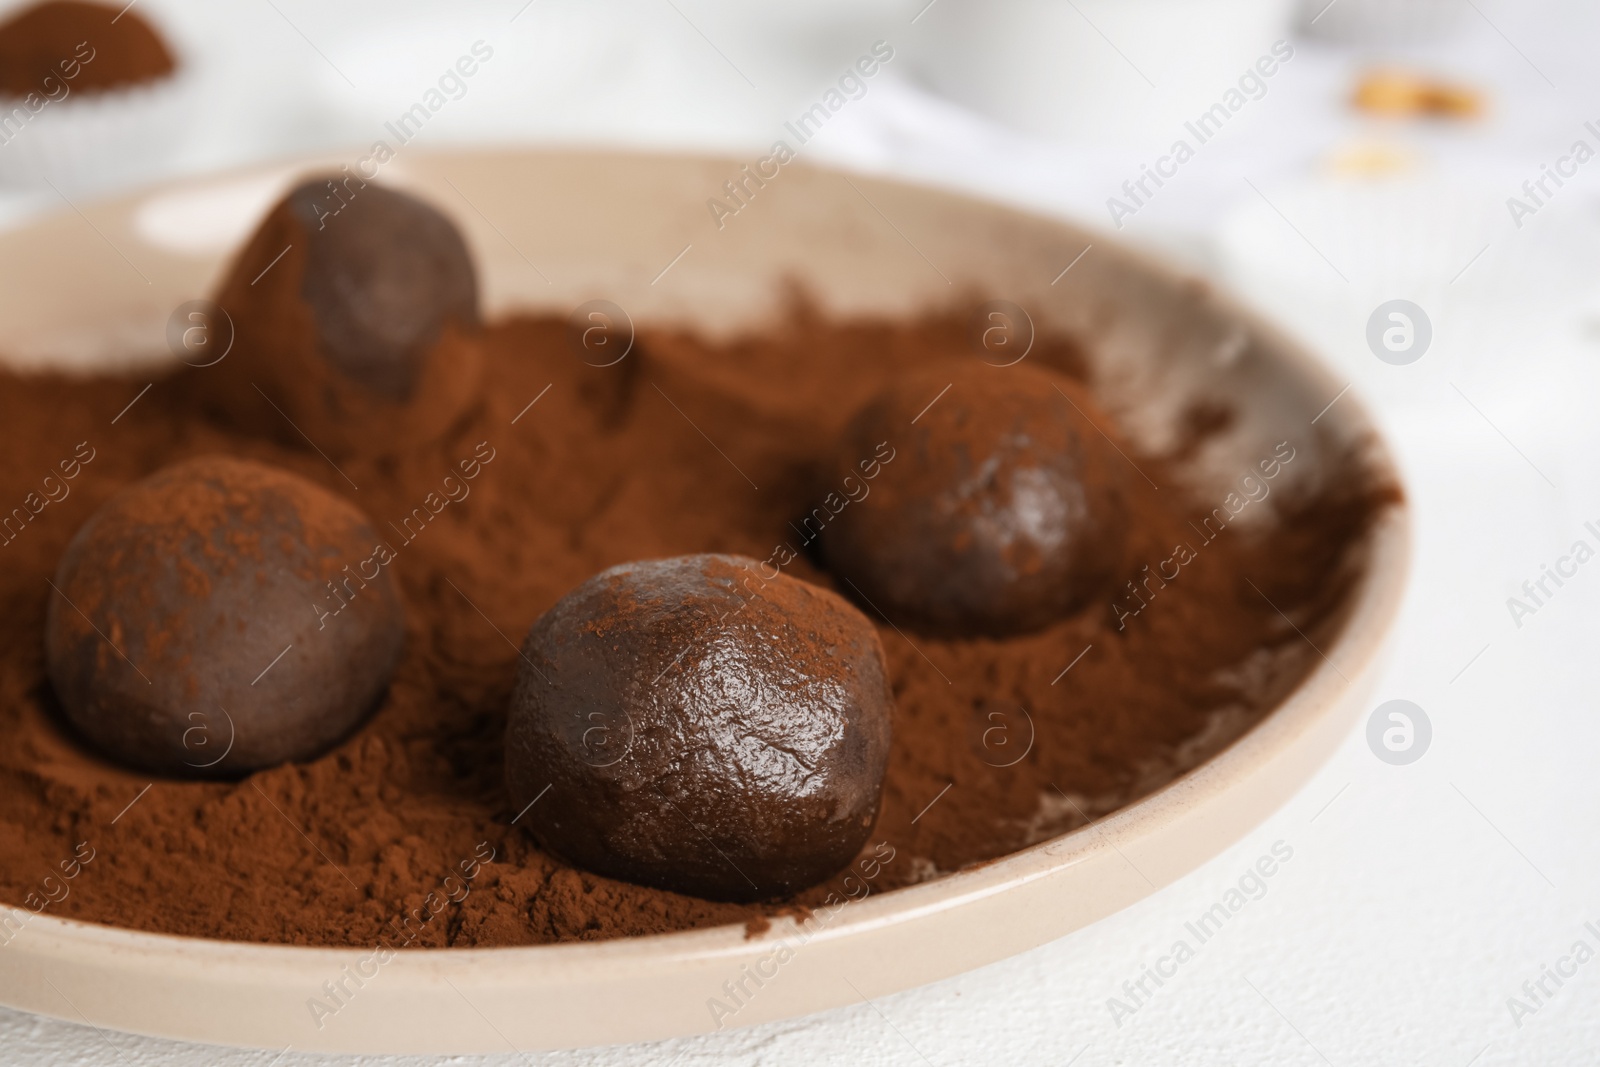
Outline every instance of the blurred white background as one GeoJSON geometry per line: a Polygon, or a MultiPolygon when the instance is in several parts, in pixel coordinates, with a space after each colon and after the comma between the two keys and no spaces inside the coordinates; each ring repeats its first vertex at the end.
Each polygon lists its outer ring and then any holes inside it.
{"type": "MultiPolygon", "coordinates": [[[[1292,803],[1220,859],[1126,912],[1052,945],[950,981],[819,1017],[655,1046],[450,1060],[457,1063],[646,1064],[1333,1064],[1419,1063],[1449,1067],[1600,1062],[1600,963],[1585,966],[1533,1014],[1514,1019],[1507,1001],[1563,954],[1599,920],[1600,572],[1579,572],[1544,609],[1515,625],[1505,602],[1600,519],[1596,361],[1600,345],[1600,162],[1578,169],[1517,224],[1507,203],[1581,140],[1600,150],[1600,5],[1573,0],[1247,0],[824,0],[806,4],[717,0],[512,0],[490,3],[141,0],[137,9],[173,35],[204,89],[192,135],[147,181],[372,142],[478,39],[495,55],[417,139],[419,147],[495,143],[601,144],[730,152],[753,159],[878,39],[894,47],[894,60],[806,149],[807,160],[957,187],[1075,219],[1159,251],[1232,288],[1322,352],[1380,414],[1406,467],[1419,530],[1414,581],[1378,700],[1409,698],[1431,717],[1433,745],[1418,763],[1387,766],[1357,734],[1292,803]],[[1296,851],[1268,894],[1134,1016],[1115,1023],[1106,1006],[1277,839],[1296,851]],[[1177,173],[1118,220],[1107,203],[1151,166],[1279,40],[1294,52],[1177,173]],[[1350,103],[1360,78],[1380,67],[1467,88],[1481,110],[1474,118],[1364,112],[1350,103]],[[1370,313],[1393,298],[1417,303],[1433,325],[1429,350],[1404,366],[1379,361],[1365,339],[1370,313]]],[[[352,1060],[180,1046],[0,1011],[0,1058],[11,1064],[333,1064],[352,1060]]],[[[0,189],[0,222],[66,209],[55,191],[0,189]]]]}

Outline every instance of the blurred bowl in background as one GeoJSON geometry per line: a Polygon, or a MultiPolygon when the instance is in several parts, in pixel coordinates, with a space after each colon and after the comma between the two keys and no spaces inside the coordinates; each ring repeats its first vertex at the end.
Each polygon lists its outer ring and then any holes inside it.
{"type": "Polygon", "coordinates": [[[1380,44],[1422,43],[1443,38],[1458,28],[1467,10],[1467,5],[1458,0],[1300,0],[1296,23],[1299,32],[1345,43],[1380,44]]]}
{"type": "Polygon", "coordinates": [[[1288,30],[1290,0],[980,0],[942,0],[921,19],[923,34],[916,56],[918,73],[932,86],[953,99],[1021,129],[1051,137],[1142,147],[1173,130],[1215,101],[1288,30]]]}

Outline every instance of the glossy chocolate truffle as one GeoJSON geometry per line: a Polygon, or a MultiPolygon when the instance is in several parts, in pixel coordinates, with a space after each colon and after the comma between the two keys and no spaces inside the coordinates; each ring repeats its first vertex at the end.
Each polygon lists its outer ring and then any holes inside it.
{"type": "Polygon", "coordinates": [[[889,748],[893,699],[876,630],[858,610],[829,592],[737,555],[697,555],[617,566],[583,583],[538,620],[527,635],[507,731],[507,779],[514,808],[544,848],[602,875],[718,900],[754,900],[786,895],[829,877],[854,859],[874,825],[889,748]]]}
{"type": "Polygon", "coordinates": [[[396,666],[403,639],[403,612],[376,535],[356,508],[310,482],[276,468],[231,458],[205,457],[170,466],[112,496],[76,533],[59,564],[48,609],[45,639],[49,675],[65,716],[82,736],[116,762],[158,773],[195,777],[226,777],[319,754],[353,729],[375,705],[396,666]]]}
{"type": "Polygon", "coordinates": [[[477,396],[482,364],[477,283],[473,263],[461,235],[445,216],[424,201],[349,174],[303,182],[272,210],[232,268],[216,300],[230,319],[235,340],[232,351],[214,366],[199,367],[190,375],[204,402],[245,426],[299,446],[306,441],[335,454],[439,436],[477,396]]]}
{"type": "Polygon", "coordinates": [[[941,634],[1002,636],[1037,629],[1080,608],[1104,587],[1120,561],[1126,509],[1122,488],[1127,465],[1096,426],[1104,423],[1083,388],[1069,379],[1022,365],[998,368],[978,364],[935,369],[907,377],[882,392],[856,415],[836,448],[829,484],[855,500],[811,516],[811,529],[822,528],[817,544],[830,569],[853,586],[855,593],[894,622],[941,634]]]}

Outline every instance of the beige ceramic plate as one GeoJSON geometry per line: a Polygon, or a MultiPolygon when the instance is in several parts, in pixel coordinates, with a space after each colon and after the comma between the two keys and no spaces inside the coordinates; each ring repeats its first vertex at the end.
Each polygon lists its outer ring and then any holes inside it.
{"type": "MultiPolygon", "coordinates": [[[[356,987],[342,1011],[317,1025],[307,1001],[351,969],[373,972],[366,951],[257,946],[151,935],[40,916],[0,952],[0,1003],[125,1031],[224,1044],[356,1052],[483,1052],[629,1042],[715,1029],[708,1001],[739,981],[755,995],[726,1025],[745,1025],[808,1013],[929,982],[1028,949],[1094,922],[1190,872],[1257,825],[1302,785],[1356,722],[1405,581],[1408,539],[1405,511],[1396,509],[1373,534],[1368,571],[1346,623],[1308,679],[1257,727],[1194,770],[1100,822],[984,866],[848,905],[802,946],[788,920],[752,941],[741,926],[587,945],[406,952],[356,987]]],[[[384,178],[419,189],[458,219],[480,259],[492,313],[522,306],[567,311],[589,298],[611,299],[641,321],[683,320],[715,334],[759,325],[779,308],[785,282],[797,281],[832,313],[907,314],[975,295],[1007,299],[1029,310],[1039,329],[1066,329],[1091,342],[1105,398],[1141,442],[1158,448],[1179,404],[1203,395],[1231,401],[1245,416],[1201,457],[1196,477],[1218,487],[1283,439],[1295,442],[1299,478],[1325,472],[1335,449],[1372,434],[1370,419],[1352,395],[1326,410],[1343,385],[1290,340],[1210,289],[1074,226],[944,192],[790,164],[719,227],[707,203],[740,168],[736,161],[596,153],[512,152],[404,156],[384,166],[384,178]]],[[[175,305],[208,292],[227,255],[298,168],[244,174],[67,212],[0,239],[0,349],[25,366],[102,366],[134,356],[162,362],[166,321],[175,305]]]]}

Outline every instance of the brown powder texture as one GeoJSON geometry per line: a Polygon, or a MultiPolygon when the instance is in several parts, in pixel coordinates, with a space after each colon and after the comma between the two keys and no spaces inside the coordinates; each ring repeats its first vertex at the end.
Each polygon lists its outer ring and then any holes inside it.
{"type": "MultiPolygon", "coordinates": [[[[816,564],[792,522],[820,501],[844,423],[867,398],[910,368],[974,360],[963,309],[907,322],[833,322],[802,308],[772,329],[715,345],[685,332],[643,330],[629,358],[607,369],[585,365],[569,347],[565,320],[518,317],[487,328],[480,395],[438,439],[373,439],[371,450],[339,458],[340,472],[314,450],[244,433],[199,414],[178,377],[163,378],[112,426],[112,420],[149,380],[0,376],[0,521],[0,780],[0,900],[21,904],[84,841],[97,851],[47,913],[146,930],[243,941],[338,946],[498,946],[631,936],[736,922],[758,932],[768,914],[805,914],[833,894],[860,895],[837,877],[786,902],[719,904],[594,876],[544,855],[517,826],[505,791],[503,738],[522,634],[565,593],[603,569],[627,561],[713,551],[769,560],[785,545],[796,555],[783,572],[850,596],[816,564]],[[73,532],[110,493],[170,462],[214,452],[280,465],[354,502],[391,546],[407,612],[406,652],[374,717],[326,757],[222,783],[154,779],[101,761],[65,731],[43,669],[41,636],[52,572],[73,532]]],[[[1379,513],[1399,496],[1351,456],[1301,496],[1276,488],[1274,523],[1203,524],[1219,502],[1185,490],[1176,464],[1127,445],[1128,580],[1189,544],[1193,558],[1123,623],[1105,597],[1043,631],[1002,640],[936,638],[878,623],[897,703],[882,812],[856,869],[876,894],[994,858],[1079,825],[1149,791],[1244,730],[1301,681],[1336,628],[1360,570],[1359,544],[1379,513]]],[[[1029,361],[1081,378],[1085,361],[1070,340],[1041,338],[1029,361]]],[[[1228,416],[1208,409],[1185,420],[1195,435],[1219,432],[1228,416]]]]}
{"type": "Polygon", "coordinates": [[[78,0],[49,0],[26,8],[0,24],[0,95],[18,97],[33,93],[49,93],[65,79],[74,91],[103,91],[135,85],[171,75],[177,63],[159,34],[136,11],[78,0]]]}

